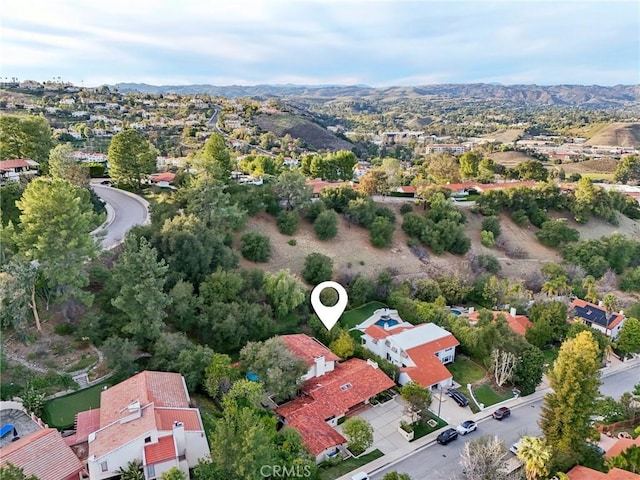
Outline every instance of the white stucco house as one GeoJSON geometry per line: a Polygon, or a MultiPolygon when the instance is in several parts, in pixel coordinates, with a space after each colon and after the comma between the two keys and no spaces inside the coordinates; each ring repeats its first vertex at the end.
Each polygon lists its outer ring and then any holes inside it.
{"type": "Polygon", "coordinates": [[[396,310],[380,309],[356,328],[364,332],[361,338],[362,343],[368,350],[400,367],[400,374],[397,382],[402,385],[411,381],[417,382],[424,387],[432,389],[445,388],[453,385],[453,376],[445,366],[455,360],[455,347],[459,345],[458,340],[448,331],[432,323],[414,325],[403,321],[396,310]]]}
{"type": "MultiPolygon", "coordinates": [[[[194,468],[199,459],[207,456],[210,452],[201,417],[198,408],[189,408],[190,398],[183,377],[177,373],[144,371],[102,392],[99,413],[94,415],[97,429],[88,434],[88,451],[87,466],[91,480],[107,479],[117,477],[119,468],[126,468],[129,461],[138,461],[142,464],[145,480],[159,479],[164,472],[176,466],[188,476],[190,468],[194,468]]],[[[80,424],[91,415],[77,415],[76,427],[78,431],[86,430],[87,426],[80,424]]]]}

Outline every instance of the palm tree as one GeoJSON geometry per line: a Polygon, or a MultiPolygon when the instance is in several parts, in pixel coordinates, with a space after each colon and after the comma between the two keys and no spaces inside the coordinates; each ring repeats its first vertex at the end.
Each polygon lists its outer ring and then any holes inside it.
{"type": "Polygon", "coordinates": [[[551,450],[546,443],[545,438],[533,437],[522,437],[517,453],[517,456],[524,462],[525,472],[527,480],[537,480],[548,477],[550,471],[550,462],[552,454],[551,450]]]}
{"type": "Polygon", "coordinates": [[[128,462],[126,470],[122,466],[117,470],[121,477],[121,480],[144,480],[144,475],[141,469],[141,465],[138,461],[134,460],[128,462]]]}
{"type": "Polygon", "coordinates": [[[568,293],[571,289],[568,282],[568,278],[564,275],[560,275],[546,281],[543,285],[541,291],[547,294],[548,297],[552,297],[562,295],[568,293]]]}
{"type": "Polygon", "coordinates": [[[594,277],[588,274],[582,281],[582,288],[586,291],[584,295],[585,300],[590,302],[595,303],[599,300],[598,299],[597,293],[595,289],[595,285],[596,281],[594,277]]]}
{"type": "Polygon", "coordinates": [[[616,298],[612,293],[609,293],[604,296],[602,302],[606,312],[607,320],[608,322],[613,312],[618,309],[618,302],[616,298]]]}

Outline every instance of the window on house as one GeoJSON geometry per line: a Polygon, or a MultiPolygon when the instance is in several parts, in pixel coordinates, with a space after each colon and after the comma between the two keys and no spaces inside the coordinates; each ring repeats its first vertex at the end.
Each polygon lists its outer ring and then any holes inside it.
{"type": "Polygon", "coordinates": [[[343,385],[339,388],[344,391],[352,387],[352,384],[350,383],[348,383],[343,385]]]}
{"type": "Polygon", "coordinates": [[[154,478],[155,478],[156,474],[155,473],[155,467],[154,465],[151,465],[147,466],[147,477],[151,479],[154,478]]]}
{"type": "Polygon", "coordinates": [[[101,461],[100,466],[102,472],[107,472],[108,470],[108,466],[107,462],[102,462],[101,461]]]}
{"type": "Polygon", "coordinates": [[[144,441],[146,443],[150,443],[151,441],[151,437],[149,436],[145,438],[144,441]]]}

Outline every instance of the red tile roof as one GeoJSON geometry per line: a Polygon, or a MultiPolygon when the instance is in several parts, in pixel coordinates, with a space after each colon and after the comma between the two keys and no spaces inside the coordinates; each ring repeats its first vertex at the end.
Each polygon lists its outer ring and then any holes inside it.
{"type": "Polygon", "coordinates": [[[328,182],[318,179],[314,179],[316,180],[311,180],[307,181],[308,185],[312,186],[313,192],[314,195],[318,195],[326,188],[330,188],[344,186],[348,186],[355,189],[355,186],[350,182],[328,182]]]}
{"type": "Polygon", "coordinates": [[[81,463],[69,446],[65,443],[57,430],[49,428],[47,429],[39,430],[6,445],[0,451],[0,465],[12,464],[23,469],[26,476],[34,475],[40,480],[57,480],[78,479],[83,467],[81,463]]]}
{"type": "Polygon", "coordinates": [[[583,466],[577,465],[566,473],[570,480],[640,480],[640,475],[617,468],[613,468],[607,474],[583,466]]]}
{"type": "Polygon", "coordinates": [[[635,439],[618,439],[614,445],[608,450],[607,450],[605,454],[605,458],[611,458],[617,456],[632,446],[636,446],[640,447],[640,436],[635,439]]]}
{"type": "Polygon", "coordinates": [[[387,330],[377,325],[373,324],[365,329],[365,333],[373,338],[378,340],[383,339],[391,335],[395,335],[409,329],[413,328],[413,326],[408,326],[404,327],[400,326],[394,328],[390,330],[387,330]]]}
{"type": "Polygon", "coordinates": [[[415,367],[405,367],[400,370],[406,373],[411,377],[411,380],[426,388],[452,377],[452,375],[442,363],[434,354],[447,348],[458,346],[459,342],[452,334],[439,339],[407,350],[406,352],[411,359],[416,365],[415,367]]]}
{"type": "Polygon", "coordinates": [[[358,406],[377,394],[394,386],[394,382],[390,379],[379,369],[360,359],[351,359],[337,365],[335,370],[320,377],[309,379],[301,385],[302,396],[277,408],[275,412],[286,419],[287,423],[299,430],[306,446],[313,455],[318,455],[326,449],[344,443],[344,438],[327,425],[325,421],[330,418],[344,415],[352,408],[358,406]]]}
{"type": "Polygon", "coordinates": [[[184,426],[185,431],[203,431],[203,427],[200,418],[196,409],[178,409],[156,408],[155,413],[156,423],[158,430],[165,431],[171,431],[173,428],[174,422],[182,422],[184,426]]]}
{"type": "MultiPolygon", "coordinates": [[[[511,315],[510,312],[498,311],[492,311],[494,320],[501,314],[504,315],[509,326],[514,332],[521,335],[525,334],[527,328],[531,327],[533,324],[526,315],[511,315]]],[[[479,311],[475,311],[465,316],[472,322],[477,322],[479,319],[479,311]]]]}
{"type": "Polygon", "coordinates": [[[310,366],[315,365],[315,358],[322,356],[324,356],[326,361],[338,361],[341,359],[316,339],[304,334],[292,334],[290,335],[282,335],[280,338],[286,343],[288,347],[295,356],[305,361],[310,366]]]}
{"type": "Polygon", "coordinates": [[[166,182],[170,183],[174,181],[175,179],[176,174],[171,172],[163,172],[165,173],[161,173],[154,175],[151,176],[150,180],[155,183],[162,182],[166,182]]]}
{"type": "Polygon", "coordinates": [[[411,193],[415,194],[417,190],[416,189],[414,186],[399,186],[397,190],[402,193],[411,193]]]}
{"type": "Polygon", "coordinates": [[[173,435],[163,437],[159,438],[157,443],[145,446],[144,450],[145,454],[145,464],[149,465],[173,459],[177,457],[173,435]]]}
{"type": "Polygon", "coordinates": [[[100,427],[100,408],[77,413],[75,422],[76,430],[76,434],[63,438],[67,445],[76,445],[87,441],[89,434],[97,431],[100,427]]]}
{"type": "Polygon", "coordinates": [[[29,167],[32,165],[28,161],[28,159],[15,159],[11,160],[4,160],[0,161],[0,171],[7,171],[11,170],[15,168],[24,167],[29,167]]]}

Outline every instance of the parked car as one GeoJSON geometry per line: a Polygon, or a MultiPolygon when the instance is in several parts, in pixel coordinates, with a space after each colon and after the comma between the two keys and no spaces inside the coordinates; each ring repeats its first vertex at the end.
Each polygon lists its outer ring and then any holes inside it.
{"type": "Polygon", "coordinates": [[[459,406],[464,407],[468,406],[469,402],[465,395],[458,391],[458,390],[454,388],[450,388],[446,391],[447,395],[451,397],[459,406]]]}
{"type": "Polygon", "coordinates": [[[462,435],[465,435],[474,431],[477,429],[477,425],[475,421],[468,420],[463,422],[459,425],[456,428],[457,432],[462,435]]]}
{"type": "Polygon", "coordinates": [[[104,180],[100,182],[101,185],[110,186],[112,185],[112,182],[109,180],[104,180]]]}
{"type": "Polygon", "coordinates": [[[509,451],[514,454],[517,455],[519,447],[520,447],[522,440],[523,439],[520,439],[509,448],[509,451]]]}
{"type": "Polygon", "coordinates": [[[501,420],[510,416],[511,412],[509,408],[507,407],[500,407],[500,408],[493,412],[492,416],[494,419],[501,420]]]}
{"type": "Polygon", "coordinates": [[[458,435],[458,431],[456,429],[450,428],[449,428],[438,435],[437,440],[438,443],[442,445],[446,445],[452,441],[457,439],[458,435]]]}
{"type": "Polygon", "coordinates": [[[359,472],[354,475],[350,477],[350,480],[369,480],[370,478],[366,472],[359,472]]]}

